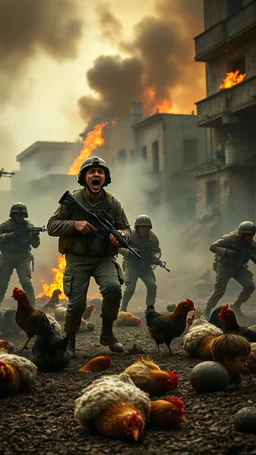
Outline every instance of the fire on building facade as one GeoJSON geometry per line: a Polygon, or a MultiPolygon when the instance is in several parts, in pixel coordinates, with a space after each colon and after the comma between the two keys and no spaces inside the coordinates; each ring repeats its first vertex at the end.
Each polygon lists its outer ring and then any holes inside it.
{"type": "Polygon", "coordinates": [[[197,103],[197,110],[198,126],[207,129],[207,140],[208,162],[198,167],[195,174],[197,193],[197,217],[202,220],[212,218],[218,219],[222,228],[232,228],[243,219],[255,219],[256,213],[255,199],[256,195],[256,130],[254,125],[256,113],[256,1],[240,0],[204,0],[205,31],[195,38],[196,61],[206,62],[206,75],[207,97],[197,103]]]}

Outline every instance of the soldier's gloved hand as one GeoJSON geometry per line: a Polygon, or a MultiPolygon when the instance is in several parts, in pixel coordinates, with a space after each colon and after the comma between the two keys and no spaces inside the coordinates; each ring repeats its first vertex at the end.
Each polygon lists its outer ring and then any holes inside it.
{"type": "Polygon", "coordinates": [[[10,233],[6,233],[5,235],[5,239],[9,241],[9,240],[11,241],[17,239],[19,234],[14,232],[10,233]]]}
{"type": "Polygon", "coordinates": [[[231,259],[237,259],[238,255],[239,254],[235,251],[231,251],[233,250],[226,249],[225,256],[226,258],[231,259]]]}

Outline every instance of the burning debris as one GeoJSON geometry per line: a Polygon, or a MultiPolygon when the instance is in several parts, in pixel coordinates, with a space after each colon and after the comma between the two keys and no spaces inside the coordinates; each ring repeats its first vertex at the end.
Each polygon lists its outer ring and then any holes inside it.
{"type": "Polygon", "coordinates": [[[226,89],[230,88],[244,81],[246,77],[246,73],[241,74],[239,70],[237,70],[233,72],[228,72],[223,80],[221,86],[220,84],[219,90],[226,89]]]}
{"type": "Polygon", "coordinates": [[[44,296],[46,296],[51,297],[54,290],[60,289],[61,291],[60,299],[67,299],[67,298],[63,292],[63,275],[65,268],[66,264],[66,260],[64,256],[61,255],[57,258],[58,268],[52,268],[53,280],[52,284],[48,284],[43,281],[45,280],[42,280],[42,285],[43,289],[42,290],[36,297],[36,298],[40,298],[44,296]]]}

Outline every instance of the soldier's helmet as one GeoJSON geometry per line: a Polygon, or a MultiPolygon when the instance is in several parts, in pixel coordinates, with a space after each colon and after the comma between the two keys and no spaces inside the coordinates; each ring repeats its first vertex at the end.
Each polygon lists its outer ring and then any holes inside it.
{"type": "Polygon", "coordinates": [[[111,180],[110,171],[106,163],[102,158],[95,156],[91,156],[85,160],[82,164],[79,171],[78,178],[78,182],[81,186],[85,186],[85,175],[88,169],[92,167],[99,167],[104,169],[105,173],[105,182],[103,186],[106,186],[111,183],[111,180]]]}
{"type": "Polygon", "coordinates": [[[148,216],[143,214],[143,215],[138,216],[135,222],[134,227],[135,229],[141,226],[146,227],[148,227],[152,229],[152,224],[151,220],[148,216]]]}
{"type": "Polygon", "coordinates": [[[28,211],[26,205],[21,202],[15,202],[11,207],[9,216],[11,217],[13,213],[25,214],[26,219],[28,216],[28,211]]]}
{"type": "Polygon", "coordinates": [[[255,234],[256,232],[256,227],[254,223],[250,221],[245,221],[241,222],[238,228],[237,235],[240,237],[242,237],[243,234],[255,234]]]}

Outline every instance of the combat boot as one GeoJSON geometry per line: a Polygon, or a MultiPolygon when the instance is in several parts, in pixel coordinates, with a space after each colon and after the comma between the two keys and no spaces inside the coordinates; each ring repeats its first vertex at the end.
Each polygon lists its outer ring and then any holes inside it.
{"type": "Polygon", "coordinates": [[[125,350],[124,349],[123,345],[119,342],[118,341],[114,335],[112,329],[113,325],[113,321],[110,321],[103,318],[102,323],[102,329],[100,337],[100,343],[104,346],[108,346],[109,348],[112,352],[122,352],[125,350]]]}
{"type": "Polygon", "coordinates": [[[234,305],[230,305],[230,309],[231,309],[235,312],[237,316],[242,318],[246,316],[244,314],[241,310],[241,306],[236,304],[232,304],[234,305]]]}
{"type": "Polygon", "coordinates": [[[68,350],[71,358],[74,358],[76,355],[76,332],[69,334],[68,335],[69,339],[68,350]]]}

